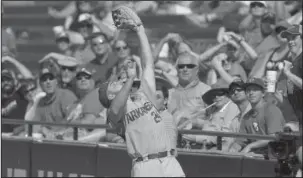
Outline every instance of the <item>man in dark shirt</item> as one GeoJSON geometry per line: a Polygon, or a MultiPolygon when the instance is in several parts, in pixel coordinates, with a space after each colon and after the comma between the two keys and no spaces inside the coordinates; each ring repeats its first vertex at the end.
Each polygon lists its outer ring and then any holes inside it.
{"type": "Polygon", "coordinates": [[[112,51],[111,47],[107,38],[103,33],[99,32],[98,33],[94,33],[91,37],[91,46],[92,50],[96,56],[96,58],[87,64],[86,67],[92,70],[92,72],[96,72],[94,79],[95,79],[96,85],[98,88],[98,85],[106,81],[112,75],[113,71],[113,67],[117,64],[118,60],[114,55],[112,51]]]}
{"type": "MultiPolygon", "coordinates": [[[[285,122],[283,115],[280,109],[276,105],[269,103],[264,100],[265,92],[265,85],[263,80],[259,78],[251,78],[245,85],[245,89],[247,97],[251,105],[252,109],[245,114],[240,125],[240,133],[251,134],[269,135],[273,135],[277,132],[283,131],[283,127],[285,122]]],[[[263,153],[267,148],[268,140],[248,140],[247,144],[242,151],[244,153],[252,152],[259,153],[263,153]]]]}
{"type": "Polygon", "coordinates": [[[290,102],[293,107],[298,119],[299,119],[300,125],[302,125],[302,91],[302,79],[303,75],[302,66],[302,25],[293,25],[283,32],[281,33],[281,37],[287,39],[290,51],[290,57],[285,61],[285,65],[283,71],[283,72],[287,78],[287,86],[288,98],[290,102]]]}
{"type": "MultiPolygon", "coordinates": [[[[23,98],[25,97],[21,95],[21,92],[17,91],[21,88],[16,85],[13,71],[7,70],[8,69],[3,69],[1,73],[1,78],[2,82],[1,83],[1,90],[2,88],[1,95],[1,114],[2,118],[9,119],[19,119],[23,121],[26,110],[28,103],[29,102],[23,98]]],[[[11,132],[20,127],[17,125],[12,125],[2,124],[2,132],[11,132]]]]}

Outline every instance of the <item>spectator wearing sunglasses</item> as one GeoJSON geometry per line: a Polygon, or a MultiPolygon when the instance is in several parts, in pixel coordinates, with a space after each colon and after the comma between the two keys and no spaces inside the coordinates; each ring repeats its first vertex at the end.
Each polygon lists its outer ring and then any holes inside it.
{"type": "Polygon", "coordinates": [[[110,78],[113,73],[113,67],[117,65],[118,61],[117,57],[115,57],[113,53],[109,42],[107,38],[103,33],[99,32],[98,33],[94,33],[90,38],[91,42],[91,47],[96,57],[86,65],[89,68],[91,68],[96,71],[96,75],[94,75],[94,78],[97,86],[105,81],[110,78]]]}
{"type": "Polygon", "coordinates": [[[245,39],[248,43],[250,45],[254,48],[263,40],[263,37],[261,31],[261,19],[266,13],[268,9],[267,8],[267,3],[264,1],[252,1],[250,4],[250,12],[242,21],[239,26],[240,31],[244,36],[245,39]]]}
{"type": "MultiPolygon", "coordinates": [[[[39,81],[42,91],[47,94],[38,103],[36,108],[31,111],[31,113],[27,113],[29,120],[49,122],[62,123],[66,122],[66,118],[68,115],[69,109],[73,103],[77,101],[77,97],[69,90],[61,89],[58,85],[59,75],[55,69],[51,66],[45,66],[40,69],[39,81]]],[[[35,126],[34,131],[42,134],[44,137],[52,139],[55,138],[56,132],[60,131],[65,128],[53,126],[35,126]]]]}
{"type": "MultiPolygon", "coordinates": [[[[269,103],[264,100],[265,92],[265,84],[263,79],[257,78],[251,78],[245,85],[245,91],[248,99],[251,105],[252,109],[244,116],[240,126],[240,133],[250,134],[271,135],[275,135],[275,133],[283,131],[283,127],[285,122],[283,115],[280,109],[276,105],[269,103]]],[[[247,153],[252,152],[260,154],[264,154],[267,150],[267,145],[269,141],[267,140],[258,140],[248,139],[242,143],[238,141],[243,148],[240,152],[247,153]]]]}
{"type": "MultiPolygon", "coordinates": [[[[99,94],[97,89],[95,89],[95,82],[93,79],[93,75],[95,75],[95,72],[88,68],[81,68],[76,75],[76,81],[77,95],[80,99],[75,103],[73,105],[71,111],[66,120],[71,123],[88,124],[106,124],[106,119],[100,115],[104,109],[98,98],[99,94]]],[[[107,132],[103,129],[82,129],[81,127],[80,132],[82,133],[78,140],[83,141],[93,142],[97,142],[104,138],[107,132]]],[[[68,140],[68,139],[72,140],[73,136],[73,131],[71,128],[69,132],[64,131],[63,138],[68,140]]]]}
{"type": "Polygon", "coordinates": [[[72,57],[64,57],[66,58],[61,58],[57,60],[59,67],[60,65],[61,71],[61,78],[62,76],[61,82],[61,86],[59,86],[63,89],[68,89],[75,93],[75,80],[74,80],[76,75],[76,71],[79,65],[76,59],[72,57]]]}
{"type": "Polygon", "coordinates": [[[201,96],[211,88],[207,85],[199,80],[198,75],[198,69],[199,71],[198,63],[198,59],[194,56],[188,53],[184,53],[179,56],[177,60],[178,80],[178,85],[170,90],[168,102],[168,111],[174,115],[175,117],[185,112],[188,113],[183,117],[186,117],[193,122],[193,126],[198,126],[198,120],[199,120],[204,118],[204,113],[197,112],[206,107],[206,105],[202,100],[201,96]]]}
{"type": "MultiPolygon", "coordinates": [[[[240,125],[242,121],[244,116],[247,112],[251,110],[251,105],[248,100],[246,95],[244,85],[246,84],[241,80],[236,80],[229,85],[229,94],[231,99],[238,107],[240,112],[237,116],[232,119],[230,127],[230,131],[236,133],[238,133],[240,129],[240,125]]],[[[227,142],[225,149],[230,152],[237,152],[242,148],[236,143],[234,138],[226,138],[227,142]]]]}

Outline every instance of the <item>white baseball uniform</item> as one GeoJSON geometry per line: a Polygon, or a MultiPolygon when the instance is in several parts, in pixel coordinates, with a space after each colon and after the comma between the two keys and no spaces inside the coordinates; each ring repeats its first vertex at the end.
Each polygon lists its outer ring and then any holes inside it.
{"type": "Polygon", "coordinates": [[[153,104],[149,101],[142,89],[141,87],[135,94],[132,94],[132,100],[130,96],[127,102],[125,116],[123,121],[126,129],[125,133],[127,149],[128,153],[133,159],[132,177],[186,177],[179,163],[176,159],[174,155],[167,154],[169,156],[162,158],[151,159],[149,160],[147,159],[147,155],[154,154],[167,151],[169,154],[171,149],[175,149],[175,147],[172,148],[169,136],[167,132],[167,129],[158,111],[153,104]],[[144,161],[136,161],[137,157],[142,157],[144,161]]]}

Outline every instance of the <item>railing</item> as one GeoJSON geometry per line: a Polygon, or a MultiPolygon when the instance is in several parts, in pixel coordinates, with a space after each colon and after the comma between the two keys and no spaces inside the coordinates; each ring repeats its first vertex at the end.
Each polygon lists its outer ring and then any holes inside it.
{"type": "MultiPolygon", "coordinates": [[[[33,132],[33,125],[38,125],[55,126],[72,127],[73,129],[73,138],[74,140],[78,140],[78,129],[80,128],[97,129],[105,129],[109,132],[115,132],[116,130],[115,128],[111,128],[109,125],[103,124],[84,124],[62,123],[53,123],[49,122],[33,121],[28,121],[12,119],[2,119],[2,124],[24,125],[28,125],[28,129],[27,133],[29,137],[31,137],[33,132]]],[[[179,130],[179,133],[182,134],[201,135],[216,136],[217,138],[217,150],[222,150],[222,138],[225,137],[244,138],[248,139],[265,140],[275,140],[278,138],[275,136],[258,135],[254,134],[245,134],[226,132],[209,131],[195,130],[179,130]]],[[[289,136],[298,136],[298,134],[294,133],[290,133],[289,136]]]]}

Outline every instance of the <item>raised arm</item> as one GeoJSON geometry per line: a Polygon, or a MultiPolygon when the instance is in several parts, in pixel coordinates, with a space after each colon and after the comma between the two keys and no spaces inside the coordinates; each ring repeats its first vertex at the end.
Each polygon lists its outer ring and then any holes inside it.
{"type": "Polygon", "coordinates": [[[5,61],[12,63],[15,66],[22,76],[26,79],[32,79],[34,78],[30,70],[27,68],[21,63],[15,59],[9,56],[4,56],[2,59],[3,63],[5,61]]]}
{"type": "Polygon", "coordinates": [[[231,36],[245,51],[252,60],[257,60],[258,56],[257,52],[246,42],[244,38],[239,35],[238,35],[233,32],[226,32],[226,34],[231,36]]]}
{"type": "Polygon", "coordinates": [[[139,39],[141,51],[141,60],[142,70],[143,68],[142,75],[143,73],[141,80],[142,86],[146,95],[153,104],[156,105],[156,95],[155,97],[156,89],[155,79],[154,68],[154,62],[150,46],[144,27],[142,26],[143,25],[139,26],[137,30],[137,34],[139,39]]]}

